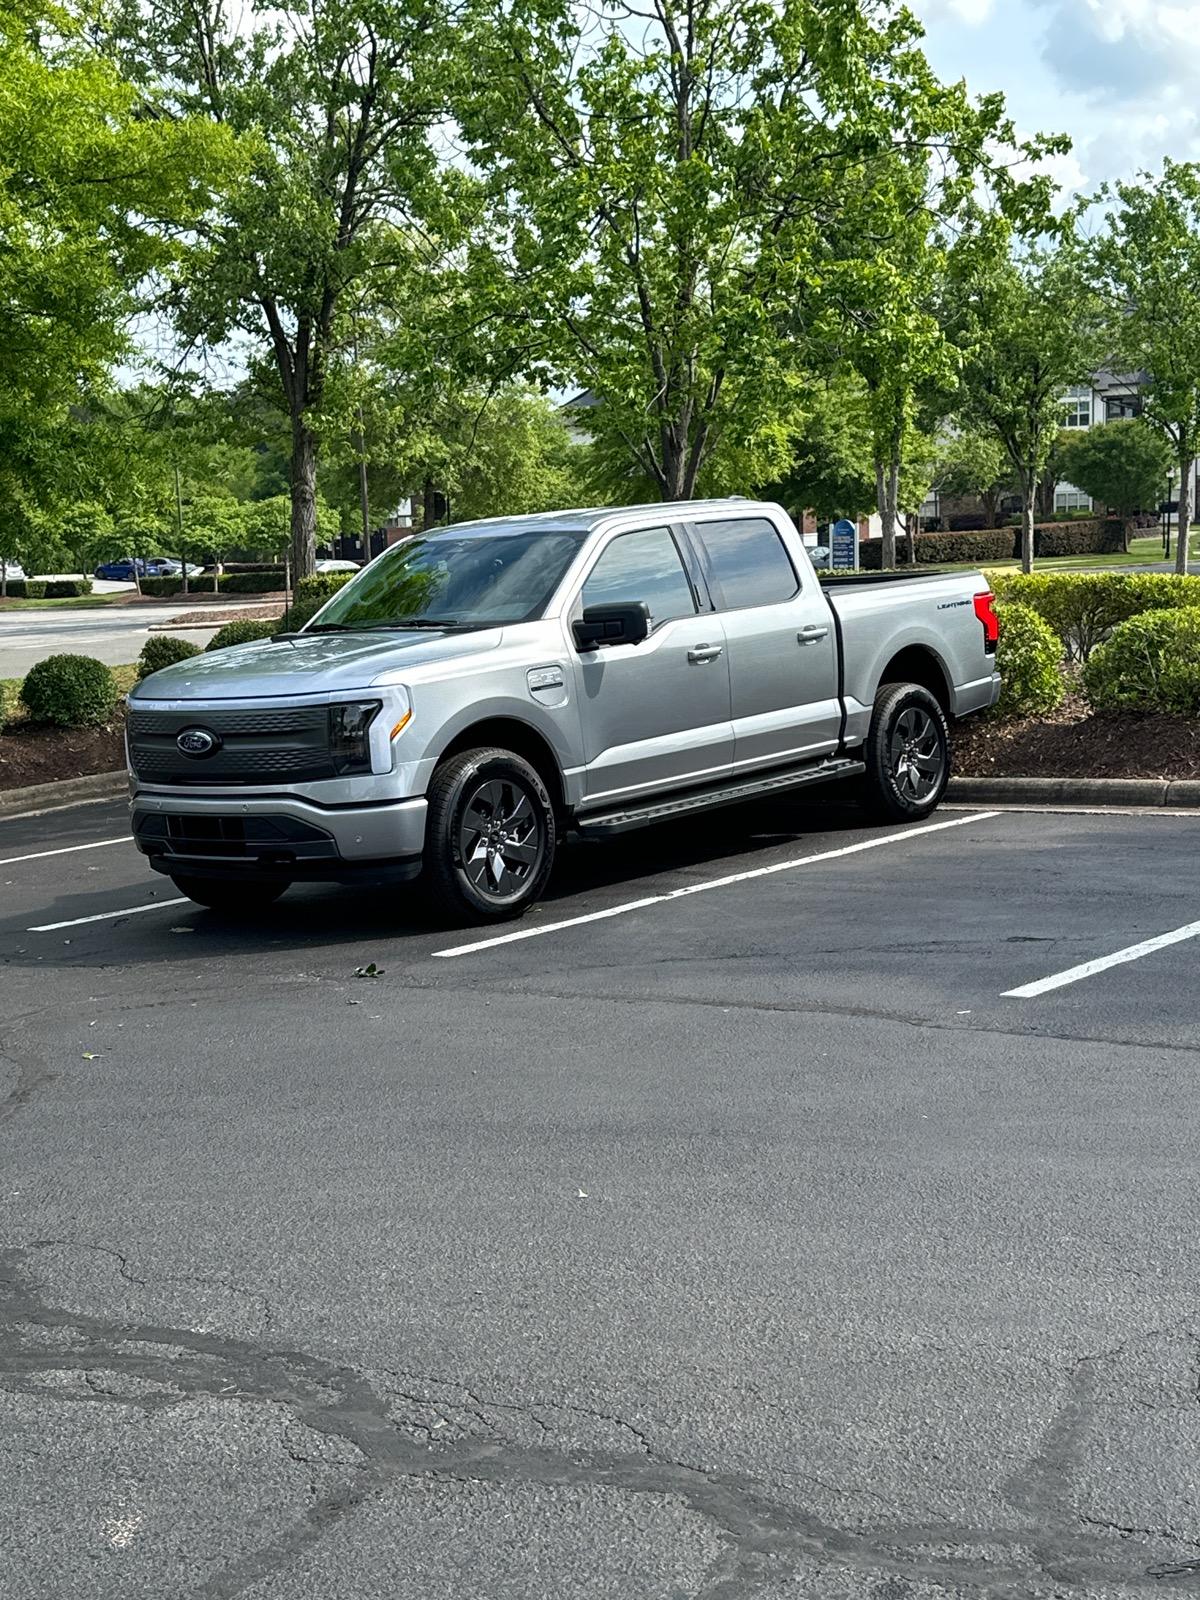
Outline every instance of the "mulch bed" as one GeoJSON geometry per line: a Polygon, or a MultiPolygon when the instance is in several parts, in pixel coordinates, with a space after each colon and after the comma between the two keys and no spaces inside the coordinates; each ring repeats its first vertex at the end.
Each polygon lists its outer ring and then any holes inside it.
{"type": "Polygon", "coordinates": [[[168,629],[174,626],[193,623],[207,625],[246,620],[275,620],[281,616],[283,608],[281,603],[277,603],[224,611],[216,610],[189,612],[171,617],[165,625],[168,629]]]}
{"type": "Polygon", "coordinates": [[[970,719],[956,729],[954,737],[954,769],[957,775],[975,777],[1200,778],[1200,719],[1131,712],[1092,714],[1081,696],[1072,694],[1051,716],[998,722],[983,716],[970,719]]]}
{"type": "Polygon", "coordinates": [[[51,782],[123,769],[125,762],[122,721],[118,719],[110,727],[67,730],[30,727],[18,722],[0,731],[0,790],[51,782]]]}

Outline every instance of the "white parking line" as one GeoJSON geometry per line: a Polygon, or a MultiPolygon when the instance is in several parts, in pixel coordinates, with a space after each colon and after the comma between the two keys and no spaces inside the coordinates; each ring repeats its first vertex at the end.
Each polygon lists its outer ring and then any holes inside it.
{"type": "Polygon", "coordinates": [[[1200,936],[1200,920],[1133,945],[1107,956],[1101,957],[1032,983],[1004,992],[1004,997],[1033,998],[1045,993],[1080,981],[1117,965],[1129,963],[1167,947],[1200,936]]]}
{"type": "Polygon", "coordinates": [[[119,837],[78,845],[35,852],[10,858],[0,859],[0,867],[19,863],[78,851],[89,850],[119,844],[133,844],[132,835],[127,834],[119,837]]]}
{"type": "Polygon", "coordinates": [[[437,958],[450,958],[466,955],[509,943],[538,937],[585,924],[611,918],[688,896],[840,858],[994,818],[999,812],[987,811],[863,841],[855,844],[729,875],[702,883],[690,885],[597,911],[543,925],[524,927],[512,932],[435,952],[437,958]]]}
{"type": "Polygon", "coordinates": [[[91,923],[122,918],[150,911],[192,903],[186,896],[137,906],[44,925],[31,926],[27,931],[36,932],[48,932],[91,923]]]}

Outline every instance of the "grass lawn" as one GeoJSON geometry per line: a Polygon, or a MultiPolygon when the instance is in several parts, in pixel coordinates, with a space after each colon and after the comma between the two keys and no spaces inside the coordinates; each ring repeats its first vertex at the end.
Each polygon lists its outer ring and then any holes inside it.
{"type": "Polygon", "coordinates": [[[0,614],[7,610],[61,608],[82,609],[108,606],[124,602],[129,597],[125,591],[86,595],[73,598],[32,599],[5,597],[0,600],[0,614]]]}
{"type": "MultiPolygon", "coordinates": [[[[7,724],[25,720],[25,712],[18,696],[22,679],[0,679],[0,730],[7,724]]],[[[121,665],[109,669],[122,696],[128,693],[137,679],[137,665],[121,665]]]]}

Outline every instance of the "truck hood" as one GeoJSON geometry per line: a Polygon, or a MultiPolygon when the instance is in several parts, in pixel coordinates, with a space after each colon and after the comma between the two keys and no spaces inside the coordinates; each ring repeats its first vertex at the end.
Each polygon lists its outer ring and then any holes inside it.
{"type": "Polygon", "coordinates": [[[131,693],[130,701],[284,698],[371,687],[382,676],[493,650],[500,644],[502,629],[491,628],[472,633],[415,630],[380,633],[302,634],[289,641],[259,640],[206,653],[157,671],[138,683],[131,693]]]}

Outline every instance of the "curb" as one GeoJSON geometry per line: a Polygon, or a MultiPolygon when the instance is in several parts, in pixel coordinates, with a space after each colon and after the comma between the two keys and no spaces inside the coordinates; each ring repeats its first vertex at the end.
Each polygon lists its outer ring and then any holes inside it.
{"type": "MultiPolygon", "coordinates": [[[[214,631],[230,622],[248,620],[239,617],[227,618],[219,620],[207,620],[203,622],[186,623],[158,622],[148,625],[147,631],[153,633],[179,634],[188,631],[214,631]]],[[[247,619],[273,621],[279,619],[247,619]]]]}
{"type": "Polygon", "coordinates": [[[975,804],[1089,805],[1150,808],[1200,809],[1200,780],[1049,778],[1027,777],[1001,778],[960,777],[951,780],[947,798],[975,804]]]}
{"type": "Polygon", "coordinates": [[[128,791],[128,774],[123,770],[0,791],[0,817],[5,819],[64,808],[83,802],[127,797],[128,791]]]}

